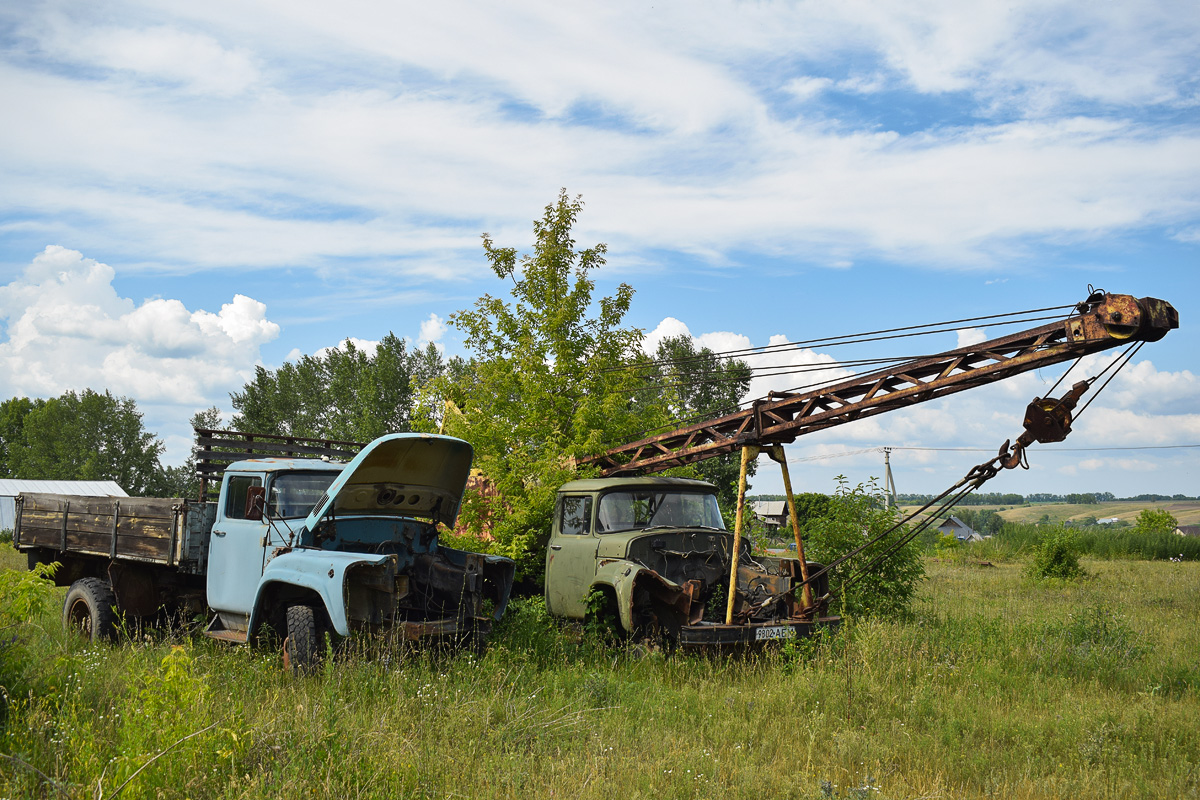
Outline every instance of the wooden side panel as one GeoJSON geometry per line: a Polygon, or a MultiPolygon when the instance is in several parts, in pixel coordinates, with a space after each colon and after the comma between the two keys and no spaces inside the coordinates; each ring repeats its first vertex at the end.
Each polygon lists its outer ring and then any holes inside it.
{"type": "Polygon", "coordinates": [[[184,504],[184,500],[171,498],[116,498],[28,493],[21,496],[22,545],[47,547],[56,550],[63,549],[65,529],[65,549],[70,552],[125,558],[168,564],[173,562],[172,545],[178,540],[179,512],[184,504]],[[114,514],[116,540],[114,549],[114,514]]]}

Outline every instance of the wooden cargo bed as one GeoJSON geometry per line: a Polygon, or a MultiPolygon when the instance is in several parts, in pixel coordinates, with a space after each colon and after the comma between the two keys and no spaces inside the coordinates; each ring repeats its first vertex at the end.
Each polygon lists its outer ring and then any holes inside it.
{"type": "Polygon", "coordinates": [[[105,497],[33,493],[23,493],[17,499],[17,523],[13,539],[19,548],[38,547],[56,551],[168,565],[191,565],[202,570],[207,554],[207,535],[215,507],[178,498],[105,497]]]}

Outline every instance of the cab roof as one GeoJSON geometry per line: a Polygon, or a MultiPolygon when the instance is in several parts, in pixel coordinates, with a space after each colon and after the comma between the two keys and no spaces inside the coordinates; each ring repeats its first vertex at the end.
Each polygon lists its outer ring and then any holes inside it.
{"type": "Polygon", "coordinates": [[[315,458],[268,457],[242,460],[229,464],[226,468],[225,472],[268,472],[301,470],[308,471],[328,471],[339,472],[345,468],[347,462],[330,462],[315,458]]]}
{"type": "Polygon", "coordinates": [[[638,476],[636,477],[619,477],[584,479],[568,482],[560,487],[559,492],[595,492],[614,489],[655,487],[653,488],[676,488],[697,491],[716,491],[715,485],[705,481],[683,478],[655,476],[638,476]]]}

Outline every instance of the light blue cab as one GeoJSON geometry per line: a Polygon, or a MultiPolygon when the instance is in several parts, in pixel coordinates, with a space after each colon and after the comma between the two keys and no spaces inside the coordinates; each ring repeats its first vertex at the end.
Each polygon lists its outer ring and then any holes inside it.
{"type": "Polygon", "coordinates": [[[344,636],[357,628],[393,627],[406,639],[470,635],[480,641],[504,612],[512,584],[515,566],[511,560],[439,546],[439,527],[453,528],[472,461],[472,446],[456,438],[423,434],[390,434],[373,441],[348,464],[289,458],[250,459],[229,465],[224,477],[210,544],[207,574],[208,604],[216,615],[208,633],[218,638],[244,641],[255,636],[265,622],[299,643],[323,628],[344,636]]]}

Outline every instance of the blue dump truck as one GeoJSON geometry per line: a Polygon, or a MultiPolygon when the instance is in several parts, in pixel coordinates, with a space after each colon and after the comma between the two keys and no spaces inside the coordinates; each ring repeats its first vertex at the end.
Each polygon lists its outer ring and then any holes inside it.
{"type": "Polygon", "coordinates": [[[297,672],[310,668],[323,653],[325,633],[347,636],[354,630],[381,630],[410,641],[483,649],[493,622],[503,615],[515,577],[513,561],[439,545],[439,526],[453,528],[474,453],[467,442],[450,437],[420,434],[389,434],[370,443],[346,464],[319,458],[269,457],[233,461],[224,467],[216,500],[94,497],[29,493],[18,496],[14,546],[28,554],[30,564],[60,562],[55,581],[68,587],[62,621],[96,639],[114,636],[121,623],[155,620],[172,611],[189,617],[206,614],[206,635],[232,642],[252,642],[269,627],[283,638],[284,663],[297,672]]]}

